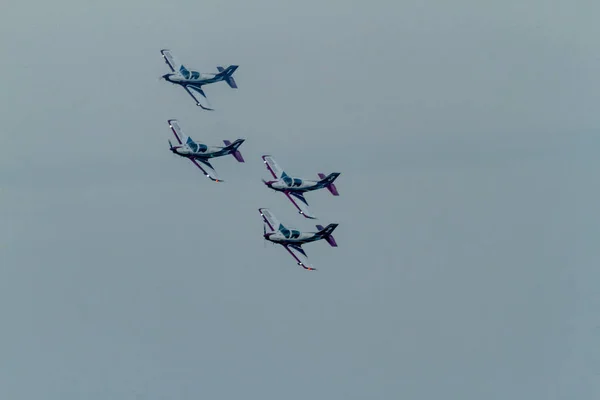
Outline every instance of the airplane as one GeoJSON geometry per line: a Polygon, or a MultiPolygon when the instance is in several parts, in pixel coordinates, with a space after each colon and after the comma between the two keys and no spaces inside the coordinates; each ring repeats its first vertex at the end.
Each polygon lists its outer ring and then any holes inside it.
{"type": "Polygon", "coordinates": [[[303,194],[305,192],[326,188],[335,196],[340,196],[333,182],[341,173],[332,173],[326,177],[322,172],[318,174],[320,180],[305,180],[298,178],[289,177],[277,163],[271,155],[263,155],[262,158],[268,169],[276,180],[266,181],[262,180],[265,185],[273,190],[283,192],[289,199],[303,216],[310,219],[317,219],[310,210],[307,202],[303,194]]]}
{"type": "Polygon", "coordinates": [[[339,224],[334,223],[330,224],[326,227],[320,225],[316,225],[318,232],[301,232],[297,230],[291,230],[282,225],[272,212],[268,209],[260,207],[259,211],[264,220],[263,231],[263,235],[264,239],[273,243],[282,245],[296,260],[298,265],[302,266],[305,270],[317,270],[310,265],[307,255],[302,248],[303,244],[324,239],[333,247],[337,247],[337,243],[331,234],[339,224]],[[267,224],[271,231],[267,232],[267,224]]]}
{"type": "Polygon", "coordinates": [[[238,67],[238,65],[232,65],[226,68],[217,65],[218,73],[200,73],[196,71],[190,71],[167,49],[162,49],[161,52],[163,58],[172,71],[172,73],[165,74],[161,78],[169,82],[182,86],[196,102],[196,104],[205,110],[214,111],[201,87],[204,85],[224,81],[232,88],[237,89],[238,87],[232,75],[238,67]]]}
{"type": "Polygon", "coordinates": [[[213,158],[231,154],[237,161],[243,163],[244,159],[238,149],[245,139],[237,139],[232,144],[229,140],[224,140],[225,147],[211,146],[197,143],[184,133],[180,127],[178,121],[173,118],[167,121],[179,145],[173,146],[169,139],[170,150],[176,155],[187,158],[197,166],[207,177],[216,182],[225,182],[218,177],[216,172],[208,160],[213,158]]]}

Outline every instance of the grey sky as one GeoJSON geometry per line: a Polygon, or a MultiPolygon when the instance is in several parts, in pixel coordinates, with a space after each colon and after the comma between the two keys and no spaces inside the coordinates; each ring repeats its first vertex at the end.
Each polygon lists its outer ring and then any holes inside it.
{"type": "Polygon", "coordinates": [[[591,1],[373,1],[369,2],[193,1],[108,1],[90,7],[78,1],[26,2],[4,1],[0,18],[1,131],[0,136],[0,267],[0,397],[8,399],[331,399],[591,399],[600,397],[598,229],[598,137],[600,89],[599,4],[591,1]],[[315,226],[299,217],[284,196],[269,192],[259,181],[268,175],[259,157],[272,153],[287,171],[302,178],[339,170],[339,198],[322,191],[306,195],[321,223],[338,222],[336,250],[321,242],[304,247],[319,272],[303,272],[283,249],[263,243],[259,207],[269,207],[285,223],[307,231],[315,226]],[[242,137],[245,165],[227,157],[213,163],[226,184],[214,184],[168,150],[168,118],[176,118],[191,136],[210,145],[242,137]],[[212,72],[216,65],[237,64],[238,91],[219,83],[205,88],[216,112],[202,112],[184,91],[157,78],[168,71],[158,50],[170,47],[189,68],[212,72]]]}

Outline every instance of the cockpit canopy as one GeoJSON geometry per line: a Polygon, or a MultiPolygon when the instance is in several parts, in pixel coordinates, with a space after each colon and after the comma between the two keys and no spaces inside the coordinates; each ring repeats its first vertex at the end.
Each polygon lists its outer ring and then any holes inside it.
{"type": "Polygon", "coordinates": [[[199,144],[195,143],[192,139],[188,137],[186,144],[193,152],[204,152],[207,150],[207,146],[203,144],[199,144]]]}
{"type": "Polygon", "coordinates": [[[302,179],[298,178],[292,178],[288,176],[288,175],[284,173],[282,176],[282,178],[286,185],[290,187],[298,187],[302,185],[303,183],[302,179]]]}
{"type": "Polygon", "coordinates": [[[187,79],[199,79],[200,77],[200,73],[196,71],[191,71],[187,70],[182,64],[179,71],[184,78],[187,79]]]}
{"type": "Polygon", "coordinates": [[[285,238],[292,239],[298,238],[300,236],[301,232],[297,230],[290,230],[286,228],[282,225],[280,225],[279,230],[283,235],[285,238]]]}

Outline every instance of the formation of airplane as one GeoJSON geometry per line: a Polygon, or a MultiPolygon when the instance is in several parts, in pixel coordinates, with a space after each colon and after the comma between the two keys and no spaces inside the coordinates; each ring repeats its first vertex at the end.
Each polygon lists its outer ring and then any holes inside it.
{"type": "MultiPolygon", "coordinates": [[[[302,232],[298,230],[285,228],[268,208],[258,208],[263,220],[263,236],[265,240],[283,246],[294,258],[298,264],[307,270],[317,270],[310,263],[301,245],[323,239],[333,247],[338,247],[332,235],[338,224],[332,223],[326,226],[316,225],[317,232],[302,232]]],[[[318,219],[311,211],[304,196],[305,192],[327,188],[332,195],[340,196],[334,183],[340,174],[336,172],[327,175],[319,173],[319,180],[311,180],[288,176],[271,155],[263,155],[262,159],[275,180],[262,180],[267,187],[278,192],[283,192],[305,218],[318,219]]],[[[206,177],[216,182],[224,182],[217,174],[209,160],[231,154],[240,164],[245,162],[238,148],[246,139],[238,139],[233,142],[223,140],[225,146],[209,146],[195,141],[184,133],[176,119],[169,119],[168,122],[177,142],[174,146],[170,139],[169,146],[172,153],[189,160],[201,170],[206,177]]],[[[213,110],[201,86],[224,81],[232,88],[239,88],[232,75],[238,69],[237,64],[225,68],[217,66],[218,73],[201,73],[189,70],[167,49],[163,49],[160,53],[172,72],[162,76],[166,81],[182,86],[203,110],[213,110]]]]}
{"type": "Polygon", "coordinates": [[[298,264],[307,270],[317,270],[311,266],[305,252],[302,248],[303,243],[304,244],[325,239],[332,247],[337,247],[337,243],[333,237],[332,233],[338,225],[334,223],[324,227],[320,225],[316,225],[318,232],[301,232],[297,230],[286,228],[269,209],[264,208],[260,208],[259,211],[264,221],[264,226],[263,235],[264,239],[283,246],[296,260],[298,264]],[[269,231],[266,230],[268,225],[269,231]]]}
{"type": "Polygon", "coordinates": [[[310,211],[308,203],[305,198],[303,193],[320,189],[326,188],[335,196],[340,196],[334,183],[333,183],[341,173],[332,173],[327,176],[322,173],[317,174],[321,180],[310,180],[293,177],[288,176],[284,170],[279,166],[272,156],[263,154],[262,159],[275,180],[266,181],[262,180],[265,185],[271,189],[276,191],[283,192],[295,206],[300,214],[307,218],[317,219],[310,211]]]}
{"type": "Polygon", "coordinates": [[[167,81],[182,86],[195,101],[197,105],[206,110],[214,110],[210,104],[202,88],[202,86],[222,81],[225,81],[231,88],[238,89],[237,85],[232,75],[237,70],[238,66],[234,64],[226,68],[217,65],[218,73],[201,73],[197,71],[188,70],[168,49],[162,49],[161,53],[166,63],[170,68],[172,72],[161,76],[167,81]]]}

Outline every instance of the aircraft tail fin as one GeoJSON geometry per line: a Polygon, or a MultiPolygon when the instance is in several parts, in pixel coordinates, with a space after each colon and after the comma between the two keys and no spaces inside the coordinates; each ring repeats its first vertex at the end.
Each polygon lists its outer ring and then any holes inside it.
{"type": "Polygon", "coordinates": [[[238,66],[236,65],[232,65],[224,69],[222,66],[217,66],[217,68],[219,72],[217,75],[218,77],[222,77],[225,82],[232,88],[238,88],[237,84],[232,75],[237,70],[238,66]]]}
{"type": "Polygon", "coordinates": [[[237,161],[241,163],[245,162],[239,150],[237,150],[240,145],[246,140],[242,139],[237,139],[232,143],[228,140],[224,140],[225,148],[225,149],[230,150],[230,152],[237,161]]]}
{"type": "Polygon", "coordinates": [[[332,173],[326,177],[324,173],[320,173],[318,174],[321,180],[320,183],[324,185],[334,196],[339,196],[339,193],[334,183],[333,183],[337,177],[341,174],[339,173],[332,173]]]}
{"type": "Polygon", "coordinates": [[[316,226],[319,231],[315,234],[321,238],[324,239],[333,247],[338,247],[337,243],[332,235],[332,233],[338,225],[338,224],[333,223],[326,226],[328,227],[324,227],[321,225],[316,225],[316,226]]]}

